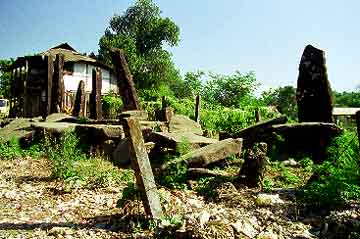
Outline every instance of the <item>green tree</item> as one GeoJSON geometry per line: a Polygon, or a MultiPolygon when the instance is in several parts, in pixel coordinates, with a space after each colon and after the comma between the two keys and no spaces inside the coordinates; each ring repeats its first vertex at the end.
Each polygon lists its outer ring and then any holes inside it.
{"type": "Polygon", "coordinates": [[[2,59],[4,60],[0,60],[0,94],[2,97],[9,98],[11,97],[11,77],[10,72],[8,72],[9,65],[10,66],[13,62],[13,60],[11,59],[2,59]]]}
{"type": "Polygon", "coordinates": [[[205,101],[211,104],[219,104],[226,107],[239,107],[249,103],[254,97],[254,92],[259,85],[256,80],[255,72],[250,72],[245,74],[241,74],[238,70],[234,74],[230,75],[224,75],[211,73],[208,75],[209,79],[206,83],[202,91],[202,95],[205,101]]]}
{"type": "Polygon", "coordinates": [[[203,85],[201,79],[204,75],[205,77],[205,72],[198,70],[199,71],[191,72],[187,72],[185,75],[184,79],[179,79],[178,81],[172,82],[171,81],[170,87],[174,94],[177,98],[193,98],[198,95],[202,93],[203,85]]]}
{"type": "Polygon", "coordinates": [[[334,101],[334,105],[338,107],[360,107],[360,90],[356,91],[350,92],[343,91],[345,92],[333,92],[334,101]]]}
{"type": "Polygon", "coordinates": [[[165,18],[161,17],[161,12],[159,7],[154,4],[152,0],[137,0],[134,6],[129,7],[122,16],[118,15],[113,16],[110,22],[110,26],[106,29],[105,33],[99,41],[99,59],[111,65],[111,59],[109,50],[114,47],[123,49],[125,53],[129,66],[134,78],[135,83],[138,89],[155,88],[162,84],[167,84],[178,81],[180,77],[179,71],[175,67],[170,54],[164,47],[165,45],[172,46],[176,46],[179,41],[180,31],[178,26],[169,18],[165,18]]]}
{"type": "Polygon", "coordinates": [[[276,106],[280,112],[280,113],[285,114],[290,117],[294,119],[297,117],[297,109],[296,94],[296,90],[297,89],[292,86],[283,86],[285,87],[280,87],[273,89],[271,89],[262,93],[262,99],[265,104],[269,106],[276,106]]]}

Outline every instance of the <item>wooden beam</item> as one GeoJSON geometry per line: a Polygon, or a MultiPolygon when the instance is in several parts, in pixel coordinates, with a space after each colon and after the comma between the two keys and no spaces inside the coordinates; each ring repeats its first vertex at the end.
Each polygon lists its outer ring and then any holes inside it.
{"type": "Polygon", "coordinates": [[[112,57],[113,65],[114,65],[117,79],[118,88],[124,104],[124,111],[131,110],[139,110],[141,109],[138,97],[136,92],[135,87],[132,76],[127,63],[124,53],[121,49],[112,49],[111,53],[112,57]]]}
{"type": "Polygon", "coordinates": [[[144,140],[142,134],[141,128],[138,120],[132,117],[124,119],[124,130],[126,137],[128,137],[129,141],[128,145],[131,159],[132,168],[134,169],[136,178],[137,185],[141,193],[144,207],[146,214],[152,218],[157,219],[161,218],[163,214],[161,206],[160,201],[151,167],[147,152],[144,144],[144,140]]]}

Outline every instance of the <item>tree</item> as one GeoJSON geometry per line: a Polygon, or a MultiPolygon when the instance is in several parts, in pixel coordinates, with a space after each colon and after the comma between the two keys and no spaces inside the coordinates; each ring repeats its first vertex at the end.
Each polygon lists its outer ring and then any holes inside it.
{"type": "Polygon", "coordinates": [[[297,116],[297,111],[296,92],[296,88],[295,88],[291,86],[285,86],[283,87],[279,87],[275,89],[271,89],[262,93],[262,99],[265,104],[269,106],[276,106],[280,112],[280,113],[285,114],[290,117],[292,118],[296,118],[297,116]]]}
{"type": "Polygon", "coordinates": [[[164,49],[164,45],[174,46],[178,45],[180,32],[179,28],[171,19],[161,17],[161,12],[158,6],[155,5],[152,0],[137,0],[134,6],[129,7],[123,15],[117,15],[113,16],[110,22],[110,26],[106,29],[105,33],[99,41],[99,59],[111,65],[111,59],[109,51],[113,47],[123,49],[125,53],[129,66],[134,78],[135,83],[138,89],[155,88],[162,84],[167,84],[179,80],[180,76],[179,72],[175,67],[172,60],[171,55],[168,51],[164,49]]]}
{"type": "Polygon", "coordinates": [[[333,93],[334,101],[334,105],[340,107],[360,107],[360,90],[356,91],[350,92],[343,91],[345,92],[338,92],[334,91],[333,93]]]}
{"type": "Polygon", "coordinates": [[[253,94],[259,84],[256,81],[256,77],[254,72],[250,72],[245,74],[241,74],[238,70],[232,75],[224,75],[211,73],[207,76],[211,79],[207,81],[202,93],[204,100],[211,104],[219,104],[226,107],[236,107],[243,106],[242,103],[247,104],[250,99],[254,97],[253,94]]]}
{"type": "Polygon", "coordinates": [[[185,75],[184,79],[180,79],[176,81],[170,82],[170,88],[174,93],[174,95],[178,98],[193,98],[200,94],[203,88],[203,85],[201,79],[205,74],[205,72],[199,70],[195,72],[187,72],[185,75]]]}
{"type": "Polygon", "coordinates": [[[8,69],[13,62],[13,59],[3,59],[5,60],[0,60],[0,95],[5,98],[11,98],[11,75],[9,71],[8,73],[8,69]]]}

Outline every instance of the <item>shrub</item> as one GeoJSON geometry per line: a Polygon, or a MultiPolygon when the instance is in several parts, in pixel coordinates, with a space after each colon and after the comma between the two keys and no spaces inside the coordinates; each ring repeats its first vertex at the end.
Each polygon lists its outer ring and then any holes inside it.
{"type": "Polygon", "coordinates": [[[20,146],[18,138],[12,137],[9,142],[4,142],[4,140],[2,139],[0,139],[0,158],[3,159],[8,160],[12,160],[22,156],[22,150],[20,146]]]}
{"type": "Polygon", "coordinates": [[[110,92],[110,93],[102,97],[102,106],[104,114],[105,116],[106,114],[107,118],[112,118],[110,119],[116,118],[118,111],[119,113],[122,107],[123,107],[123,103],[120,97],[115,94],[110,92]]]}
{"type": "Polygon", "coordinates": [[[307,202],[314,203],[321,207],[332,208],[343,204],[352,199],[360,199],[360,169],[359,162],[360,155],[358,141],[355,133],[345,131],[341,136],[334,139],[328,150],[328,158],[320,165],[314,168],[315,172],[315,180],[304,187],[301,198],[307,202]]]}
{"type": "Polygon", "coordinates": [[[56,138],[52,138],[48,135],[45,136],[44,145],[45,143],[45,151],[48,157],[52,161],[53,169],[52,173],[53,177],[61,179],[65,179],[74,176],[76,176],[76,172],[74,168],[74,162],[84,158],[84,154],[78,149],[78,140],[76,136],[73,132],[67,131],[57,140],[56,138]]]}

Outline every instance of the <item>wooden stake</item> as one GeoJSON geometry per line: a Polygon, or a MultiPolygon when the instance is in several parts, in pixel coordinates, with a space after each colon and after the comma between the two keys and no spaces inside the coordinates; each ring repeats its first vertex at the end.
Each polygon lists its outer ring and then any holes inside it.
{"type": "Polygon", "coordinates": [[[198,124],[200,120],[201,102],[201,98],[200,95],[197,95],[196,97],[195,112],[195,120],[198,124]]]}
{"type": "Polygon", "coordinates": [[[142,199],[145,211],[147,215],[154,219],[158,219],[162,217],[163,214],[158,193],[147,152],[145,147],[141,129],[140,125],[138,120],[132,117],[124,119],[124,129],[126,137],[128,137],[129,141],[128,145],[131,159],[132,168],[134,169],[136,178],[137,185],[140,190],[142,195],[142,199]]]}

